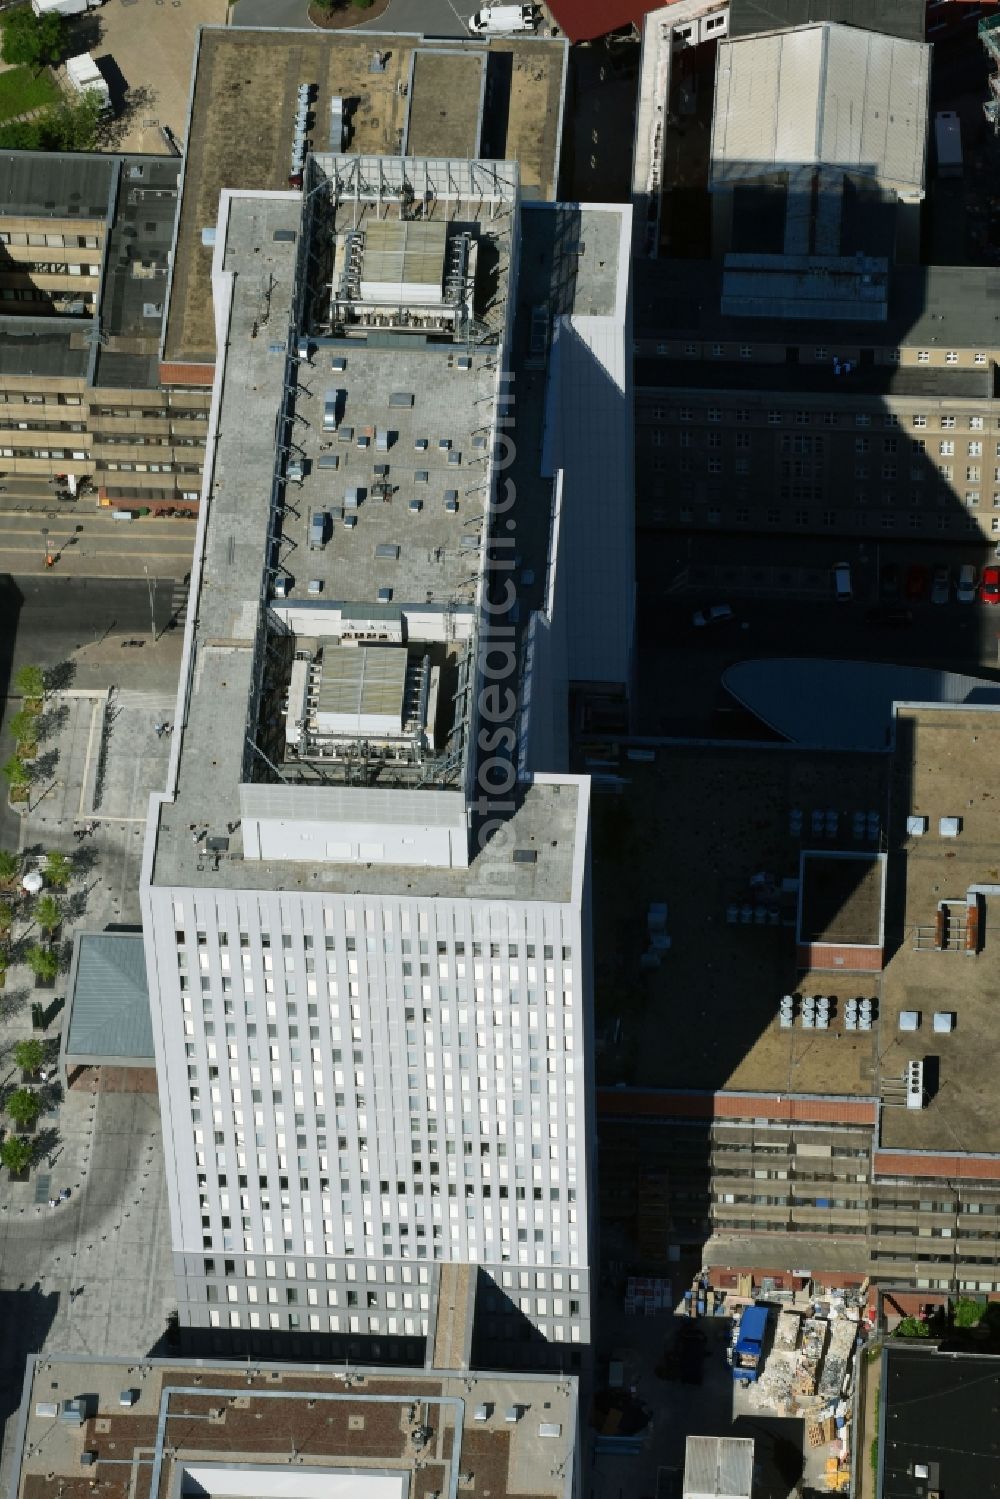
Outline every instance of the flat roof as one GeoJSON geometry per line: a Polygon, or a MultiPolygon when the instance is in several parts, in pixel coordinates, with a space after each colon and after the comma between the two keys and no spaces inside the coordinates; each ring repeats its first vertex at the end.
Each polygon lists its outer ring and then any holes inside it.
{"type": "Polygon", "coordinates": [[[75,940],[68,1003],[69,1018],[63,1049],[69,1065],[132,1062],[149,1065],[155,1060],[142,933],[80,933],[75,940]]]}
{"type": "MultiPolygon", "coordinates": [[[[702,743],[657,745],[654,764],[622,759],[617,770],[624,783],[620,795],[595,796],[592,806],[597,1031],[604,1042],[596,1060],[599,1086],[621,1081],[639,1087],[868,1097],[873,1093],[877,1035],[845,1030],[842,1003],[849,996],[878,995],[878,975],[797,973],[795,931],[800,852],[808,843],[812,811],[839,810],[839,830],[829,847],[857,852],[851,825],[855,809],[885,808],[888,768],[884,757],[702,743]],[[780,1028],[778,1011],[782,995],[795,992],[839,997],[829,1031],[780,1028]],[[643,968],[641,955],[651,947],[646,914],[653,903],[666,903],[669,946],[657,967],[643,968]],[[618,1045],[608,1035],[620,1017],[622,1037],[618,1045]],[[789,814],[802,812],[801,827],[789,814]]],[[[874,840],[860,846],[874,853],[874,840]]]]}
{"type": "Polygon", "coordinates": [[[882,936],[885,872],[885,860],[877,854],[846,851],[804,850],[802,854],[798,938],[801,943],[858,946],[879,946],[882,936]]]}
{"type": "Polygon", "coordinates": [[[883,1369],[880,1400],[880,1499],[925,1499],[934,1490],[945,1496],[986,1495],[996,1484],[997,1453],[996,1448],[997,1412],[1000,1401],[1000,1357],[987,1354],[945,1352],[904,1340],[887,1340],[883,1349],[883,1369]]]}
{"type": "Polygon", "coordinates": [[[0,318],[0,372],[8,376],[41,377],[55,379],[85,379],[92,355],[92,343],[88,335],[90,320],[73,317],[30,318],[13,316],[0,318]]]}
{"type": "MultiPolygon", "coordinates": [[[[837,338],[864,346],[920,348],[995,348],[996,338],[992,309],[1000,292],[1000,270],[992,267],[892,266],[889,280],[888,318],[879,323],[836,321],[837,338]]],[[[723,267],[719,262],[663,258],[637,260],[635,267],[635,326],[645,338],[661,336],[715,338],[788,345],[790,329],[787,319],[727,316],[721,309],[723,267]]],[[[795,330],[797,343],[830,343],[832,325],[828,319],[798,321],[795,330]]],[[[799,365],[789,372],[768,365],[767,380],[811,374],[809,365],[799,365]]],[[[940,393],[972,394],[974,389],[959,383],[942,385],[940,393]]],[[[885,379],[891,372],[857,370],[858,377],[885,379]]],[[[760,365],[754,367],[755,381],[765,377],[760,365]]],[[[843,395],[845,388],[842,379],[836,388],[843,395]]],[[[746,365],[739,370],[745,385],[746,365]]],[[[930,372],[962,374],[962,370],[930,372]]],[[[910,370],[891,373],[919,374],[910,370]]]]}
{"type": "Polygon", "coordinates": [[[202,27],[196,56],[178,230],[162,356],[168,362],[213,362],[216,353],[211,288],[211,248],[202,244],[202,229],[216,225],[222,190],[279,190],[287,187],[298,86],[305,81],[316,86],[312,105],[314,144],[319,151],[328,148],[330,100],[338,96],[347,102],[348,148],[352,153],[395,156],[403,149],[414,155],[506,158],[518,160],[524,195],[550,199],[556,195],[567,51],[564,40],[531,37],[425,42],[419,36],[347,31],[329,32],[202,27]],[[383,63],[373,69],[376,51],[383,63]],[[249,110],[253,129],[245,128],[249,110]]]}
{"type": "Polygon", "coordinates": [[[728,34],[737,37],[815,22],[830,21],[900,37],[917,42],[924,41],[926,0],[879,0],[876,6],[869,0],[730,0],[728,34]]]}
{"type": "Polygon", "coordinates": [[[573,1495],[578,1386],[574,1378],[426,1370],[330,1369],[319,1366],[146,1359],[100,1359],[46,1354],[44,1360],[29,1356],[14,1457],[11,1499],[88,1499],[95,1477],[107,1499],[182,1499],[183,1494],[206,1493],[238,1499],[292,1493],[381,1499],[406,1492],[414,1499],[456,1493],[459,1473],[474,1472],[476,1491],[502,1499],[528,1494],[544,1499],[569,1499],[573,1495]],[[85,1400],[86,1420],[67,1423],[45,1412],[78,1396],[85,1400]],[[95,1454],[95,1466],[80,1467],[84,1451],[95,1454]],[[423,1441],[411,1436],[416,1427],[428,1428],[423,1441]],[[135,1403],[121,1404],[126,1389],[135,1403]],[[519,1419],[507,1419],[516,1405],[519,1419]]]}
{"type": "Polygon", "coordinates": [[[1000,859],[1000,833],[995,810],[1000,803],[1000,709],[915,706],[898,709],[895,728],[897,750],[892,765],[888,934],[896,948],[883,976],[879,1058],[881,1079],[900,1079],[908,1061],[931,1058],[938,1075],[926,1108],[882,1107],[880,1143],[888,1149],[973,1152],[1000,1152],[1000,1119],[994,1106],[993,1038],[996,1024],[996,957],[990,953],[989,918],[998,897],[984,896],[987,937],[979,956],[918,946],[918,932],[933,932],[940,900],[964,900],[972,885],[996,886],[1000,859]],[[900,1032],[898,1015],[905,1009],[921,1014],[917,1032],[900,1032]],[[941,817],[960,817],[960,836],[945,839],[938,831],[941,817]],[[926,816],[930,822],[925,836],[909,836],[906,819],[911,815],[926,816]],[[934,1034],[934,1012],[951,1012],[955,1028],[948,1034],[934,1034]]]}
{"type": "Polygon", "coordinates": [[[295,409],[304,418],[295,437],[307,466],[303,482],[296,489],[295,511],[286,511],[282,535],[292,548],[285,563],[294,578],[291,599],[305,598],[310,580],[321,581],[324,600],[377,600],[380,587],[390,589],[393,604],[421,602],[470,610],[475,596],[489,439],[481,401],[491,382],[493,345],[470,354],[470,368],[458,368],[453,346],[431,345],[402,333],[380,348],[353,339],[321,344],[301,386],[295,409]],[[321,510],[333,515],[323,547],[312,547],[308,538],[313,514],[321,510]],[[328,390],[340,390],[338,432],[324,431],[323,413],[328,390]],[[413,406],[389,405],[396,393],[412,395],[413,406]],[[347,361],[344,372],[331,372],[331,361],[339,356],[347,361]],[[329,456],[340,459],[335,471],[319,465],[329,456]],[[377,433],[387,434],[387,449],[378,449],[377,433]],[[357,495],[357,508],[346,507],[349,490],[357,495]],[[386,499],[375,487],[377,483],[391,486],[386,499]],[[456,509],[445,508],[453,496],[456,509]]]}
{"type": "Polygon", "coordinates": [[[177,204],[177,193],[181,164],[178,158],[123,157],[117,181],[117,191],[104,265],[99,310],[103,338],[97,349],[95,384],[102,386],[152,388],[158,385],[158,357],[177,204]]]}
{"type": "MultiPolygon", "coordinates": [[[[248,706],[255,703],[261,629],[276,627],[272,608],[289,620],[298,646],[308,637],[335,639],[334,617],[400,618],[400,605],[439,623],[450,601],[465,601],[465,626],[482,562],[483,489],[493,421],[488,406],[494,381],[482,344],[474,345],[467,371],[448,353],[457,346],[423,344],[421,335],[319,341],[309,367],[289,376],[285,339],[303,207],[298,194],[233,196],[216,246],[220,297],[233,297],[227,330],[232,355],[219,372],[219,436],[210,473],[211,504],[203,510],[189,620],[172,769],[172,796],[153,819],[155,884],[356,894],[368,892],[491,898],[503,883],[512,899],[568,901],[577,897],[582,877],[580,843],[586,824],[586,784],[538,779],[525,790],[503,838],[491,838],[467,868],[243,858],[240,784],[261,772],[247,745],[248,706]],[[296,578],[290,599],[266,603],[279,548],[270,538],[276,424],[288,376],[295,384],[294,441],[309,467],[301,490],[288,483],[280,518],[282,562],[296,578]],[[316,507],[337,503],[343,512],[326,544],[310,549],[308,530],[316,507]],[[322,407],[327,382],[347,391],[340,432],[323,434],[322,407]],[[389,480],[401,486],[388,500],[371,495],[375,459],[389,464],[389,480]],[[231,825],[224,857],[211,857],[197,837],[199,827],[219,832],[231,825]],[[259,335],[262,277],[279,340],[259,335]],[[353,530],[344,525],[347,486],[364,491],[353,530]],[[343,471],[320,468],[327,447],[346,458],[343,471]],[[397,435],[384,454],[377,452],[377,433],[382,422],[397,435]],[[457,514],[444,507],[445,484],[459,493],[457,514]],[[376,600],[383,584],[394,588],[391,609],[376,600]],[[389,396],[400,391],[414,400],[389,407],[389,396]],[[359,450],[356,435],[371,430],[370,447],[359,450]],[[410,497],[426,494],[424,509],[411,511],[410,497]],[[312,578],[324,585],[318,598],[306,592],[312,578]],[[333,358],[347,360],[342,372],[329,369],[333,358]],[[429,444],[417,456],[415,433],[429,444]],[[377,551],[399,544],[398,557],[377,551]],[[534,855],[515,862],[511,849],[534,855]],[[418,462],[428,479],[414,478],[418,462]]],[[[364,807],[392,821],[417,812],[383,777],[364,807]]],[[[437,794],[436,807],[460,827],[467,821],[462,782],[437,794]]],[[[289,787],[254,785],[254,805],[272,802],[289,787]]],[[[335,790],[305,787],[305,795],[329,800],[335,790]]],[[[509,218],[494,231],[509,236],[509,218]]],[[[422,640],[418,620],[409,642],[422,640]]]]}
{"type": "Polygon", "coordinates": [[[110,199],[118,158],[91,154],[30,151],[8,151],[0,153],[0,217],[17,216],[59,219],[72,218],[105,220],[109,217],[110,199]]]}
{"type": "Polygon", "coordinates": [[[712,124],[710,182],[713,188],[785,172],[795,177],[805,169],[831,167],[870,179],[910,200],[919,200],[924,189],[931,47],[884,33],[825,22],[757,35],[722,39],[719,44],[712,124]]]}

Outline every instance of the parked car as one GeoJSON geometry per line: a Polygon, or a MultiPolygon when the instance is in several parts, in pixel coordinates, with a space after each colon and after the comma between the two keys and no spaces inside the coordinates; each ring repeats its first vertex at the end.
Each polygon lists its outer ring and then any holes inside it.
{"type": "Polygon", "coordinates": [[[893,601],[899,597],[900,583],[899,569],[895,564],[889,563],[881,567],[879,585],[881,599],[893,601]]]}
{"type": "Polygon", "coordinates": [[[904,628],[912,624],[913,616],[910,610],[902,607],[892,606],[877,606],[868,610],[865,616],[865,624],[871,628],[885,629],[904,628]]]}
{"type": "Polygon", "coordinates": [[[956,593],[957,600],[961,603],[975,603],[977,596],[978,571],[973,564],[963,564],[959,571],[956,593]]]}
{"type": "Polygon", "coordinates": [[[979,589],[979,596],[982,603],[993,605],[1000,605],[1000,567],[987,567],[983,571],[979,589]]]}
{"type": "Polygon", "coordinates": [[[934,569],[931,587],[931,603],[935,605],[943,605],[949,602],[951,594],[951,587],[949,571],[946,566],[938,566],[934,569]]]}
{"type": "Polygon", "coordinates": [[[927,568],[920,564],[912,564],[907,571],[905,585],[905,595],[907,599],[916,601],[926,599],[929,589],[929,573],[927,568]]]}
{"type": "Polygon", "coordinates": [[[719,625],[732,622],[735,618],[734,610],[727,604],[719,604],[696,611],[692,617],[692,625],[696,628],[703,628],[714,625],[719,625]]]}

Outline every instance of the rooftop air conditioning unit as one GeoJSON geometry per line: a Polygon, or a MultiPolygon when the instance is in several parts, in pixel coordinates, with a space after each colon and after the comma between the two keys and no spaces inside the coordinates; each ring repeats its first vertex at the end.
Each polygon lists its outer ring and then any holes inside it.
{"type": "Polygon", "coordinates": [[[905,1077],[906,1089],[906,1108],[911,1109],[922,1109],[924,1105],[924,1064],[922,1060],[914,1060],[907,1064],[905,1077]]]}

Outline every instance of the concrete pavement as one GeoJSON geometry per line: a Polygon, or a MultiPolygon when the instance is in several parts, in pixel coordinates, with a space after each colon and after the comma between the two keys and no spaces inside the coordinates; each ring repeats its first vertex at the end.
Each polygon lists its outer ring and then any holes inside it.
{"type": "MultiPolygon", "coordinates": [[[[3,1180],[0,1190],[0,1421],[15,1409],[28,1351],[146,1353],[163,1336],[174,1299],[158,1105],[155,1093],[107,1090],[89,1075],[65,1095],[52,1086],[35,1136],[40,1149],[26,1183],[3,1180]],[[71,1197],[53,1210],[48,1202],[66,1187],[71,1197]]],[[[67,892],[59,896],[66,942],[79,930],[102,930],[110,924],[139,927],[138,883],[148,795],[164,786],[170,739],[155,728],[173,716],[173,693],[162,690],[99,692],[75,691],[54,698],[46,711],[56,711],[57,729],[43,748],[57,753],[50,782],[33,788],[29,809],[20,820],[18,846],[30,864],[54,848],[78,857],[77,868],[67,892]],[[97,823],[82,844],[72,834],[83,818],[97,823]],[[99,760],[104,764],[103,786],[96,775],[99,760]]],[[[0,995],[0,1090],[18,1084],[11,1052],[16,1042],[32,1034],[30,1005],[36,991],[26,966],[12,966],[0,995]]],[[[15,919],[14,940],[31,936],[33,918],[29,902],[15,919]]],[[[66,996],[66,971],[40,996],[46,1004],[66,996]]],[[[64,1015],[54,1014],[44,1040],[54,1044],[64,1015]]]]}

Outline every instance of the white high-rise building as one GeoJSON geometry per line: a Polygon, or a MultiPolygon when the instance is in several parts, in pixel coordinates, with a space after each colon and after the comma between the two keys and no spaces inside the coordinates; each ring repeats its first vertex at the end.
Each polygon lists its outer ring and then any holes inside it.
{"type": "MultiPolygon", "coordinates": [[[[181,1326],[229,1348],[377,1358],[422,1359],[443,1264],[477,1266],[479,1347],[494,1363],[574,1365],[589,1340],[593,1152],[588,778],[534,770],[531,747],[565,742],[567,620],[554,624],[561,475],[540,482],[540,442],[523,449],[509,370],[522,230],[516,164],[319,155],[309,161],[303,193],[224,194],[214,243],[213,290],[219,358],[169,784],[150,809],[142,894],[181,1326]]],[[[627,349],[620,288],[627,285],[628,209],[583,210],[611,284],[594,261],[590,298],[627,349]]],[[[584,243],[565,246],[560,210],[532,208],[532,256],[587,281],[584,243]]],[[[554,445],[570,446],[565,390],[554,445]]],[[[540,426],[540,399],[530,399],[525,431],[540,426]]],[[[565,318],[566,360],[577,333],[565,318]]]]}

